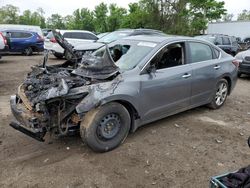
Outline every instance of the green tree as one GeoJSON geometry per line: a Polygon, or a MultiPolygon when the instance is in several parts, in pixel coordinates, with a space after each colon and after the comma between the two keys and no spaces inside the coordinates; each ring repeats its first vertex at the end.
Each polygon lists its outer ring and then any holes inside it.
{"type": "Polygon", "coordinates": [[[90,11],[86,8],[81,8],[83,9],[78,9],[74,11],[72,16],[68,16],[67,19],[67,28],[74,29],[81,29],[85,30],[94,31],[94,16],[93,12],[90,11]]]}
{"type": "Polygon", "coordinates": [[[128,12],[129,12],[123,19],[121,26],[124,28],[141,28],[146,27],[147,21],[145,18],[147,17],[147,13],[146,13],[141,5],[142,4],[136,3],[130,3],[128,12]]]}
{"type": "Polygon", "coordinates": [[[95,30],[97,32],[104,32],[108,31],[107,21],[107,17],[108,9],[107,4],[106,4],[102,2],[103,3],[101,3],[95,7],[94,12],[94,18],[95,16],[94,20],[95,30]]]}
{"type": "Polygon", "coordinates": [[[109,9],[109,16],[107,18],[107,23],[108,31],[113,31],[121,27],[123,20],[127,12],[127,10],[123,8],[117,7],[117,5],[115,4],[110,4],[109,9]]]}
{"type": "Polygon", "coordinates": [[[219,2],[215,0],[190,0],[187,7],[188,13],[191,23],[191,29],[190,33],[191,35],[200,34],[200,31],[205,31],[207,27],[207,24],[211,21],[219,19],[224,15],[226,14],[226,10],[224,7],[225,2],[219,2]]]}
{"type": "Polygon", "coordinates": [[[50,16],[47,20],[47,27],[53,29],[64,29],[66,28],[63,17],[61,15],[57,14],[52,14],[51,17],[50,16]]]}
{"type": "Polygon", "coordinates": [[[41,27],[41,28],[45,28],[46,27],[44,15],[44,12],[42,8],[38,8],[37,11],[33,12],[33,13],[29,10],[25,10],[21,16],[20,14],[19,20],[19,24],[30,25],[37,25],[41,27]]]}
{"type": "Polygon", "coordinates": [[[19,23],[19,8],[15,6],[9,4],[0,8],[0,23],[5,24],[15,24],[19,23]]]}
{"type": "Polygon", "coordinates": [[[249,11],[245,9],[245,10],[242,11],[238,16],[237,20],[242,21],[249,21],[250,19],[250,9],[249,11]]]}

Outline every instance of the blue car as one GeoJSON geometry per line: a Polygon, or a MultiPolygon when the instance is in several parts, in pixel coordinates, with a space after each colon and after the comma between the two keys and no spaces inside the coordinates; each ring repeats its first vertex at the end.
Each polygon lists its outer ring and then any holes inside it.
{"type": "Polygon", "coordinates": [[[7,39],[10,53],[22,53],[28,56],[32,55],[34,51],[35,52],[42,52],[44,49],[44,38],[37,33],[36,32],[20,30],[5,30],[1,32],[5,35],[5,36],[7,39]]]}

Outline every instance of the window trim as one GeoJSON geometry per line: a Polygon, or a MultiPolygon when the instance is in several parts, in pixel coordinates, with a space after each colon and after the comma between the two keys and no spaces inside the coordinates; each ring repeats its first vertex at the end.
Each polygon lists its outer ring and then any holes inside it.
{"type": "Polygon", "coordinates": [[[221,52],[219,49],[219,57],[217,58],[213,49],[213,48],[217,49],[215,47],[211,46],[211,45],[201,41],[189,41],[187,42],[188,50],[188,64],[194,64],[207,62],[213,60],[222,58],[221,57],[221,52]],[[190,43],[198,43],[209,46],[211,50],[213,58],[213,59],[202,61],[192,63],[191,60],[191,54],[190,43]]]}
{"type": "Polygon", "coordinates": [[[23,32],[19,31],[21,32],[17,31],[6,31],[12,33],[12,32],[15,33],[27,33],[31,35],[30,37],[20,38],[15,38],[17,37],[13,38],[15,37],[9,37],[12,39],[29,39],[33,37],[34,36],[33,33],[29,32],[23,32]]]}
{"type": "Polygon", "coordinates": [[[177,41],[172,41],[165,44],[158,49],[147,61],[140,70],[139,76],[140,75],[144,74],[146,73],[146,69],[149,65],[153,58],[164,48],[169,45],[179,43],[184,43],[184,48],[185,46],[184,53],[185,57],[184,60],[186,63],[182,65],[173,67],[171,67],[163,69],[158,69],[161,70],[170,69],[178,67],[188,65],[189,63],[188,64],[188,59],[187,57],[189,56],[187,55],[188,53],[187,47],[188,48],[187,42],[189,41],[179,40],[175,40],[177,41]]]}

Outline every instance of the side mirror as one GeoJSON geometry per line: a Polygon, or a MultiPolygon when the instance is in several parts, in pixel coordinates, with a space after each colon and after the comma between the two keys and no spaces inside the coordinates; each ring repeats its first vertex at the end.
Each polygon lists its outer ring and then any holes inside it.
{"type": "Polygon", "coordinates": [[[148,74],[155,73],[156,72],[156,68],[155,64],[151,64],[146,70],[148,74]]]}

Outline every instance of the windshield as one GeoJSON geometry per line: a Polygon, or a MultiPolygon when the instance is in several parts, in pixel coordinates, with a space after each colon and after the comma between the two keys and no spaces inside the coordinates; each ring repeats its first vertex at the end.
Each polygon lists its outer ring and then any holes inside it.
{"type": "MultiPolygon", "coordinates": [[[[117,66],[122,70],[130,70],[134,68],[147,54],[151,52],[153,48],[158,44],[156,43],[151,42],[135,41],[128,41],[130,42],[120,43],[122,42],[108,45],[111,55],[114,61],[116,66],[117,66]]],[[[101,57],[104,53],[106,47],[105,46],[92,53],[92,55],[101,57]]]]}
{"type": "Polygon", "coordinates": [[[125,37],[132,33],[132,31],[117,31],[110,33],[104,36],[98,40],[97,41],[97,42],[104,43],[109,43],[114,41],[125,37]]]}

